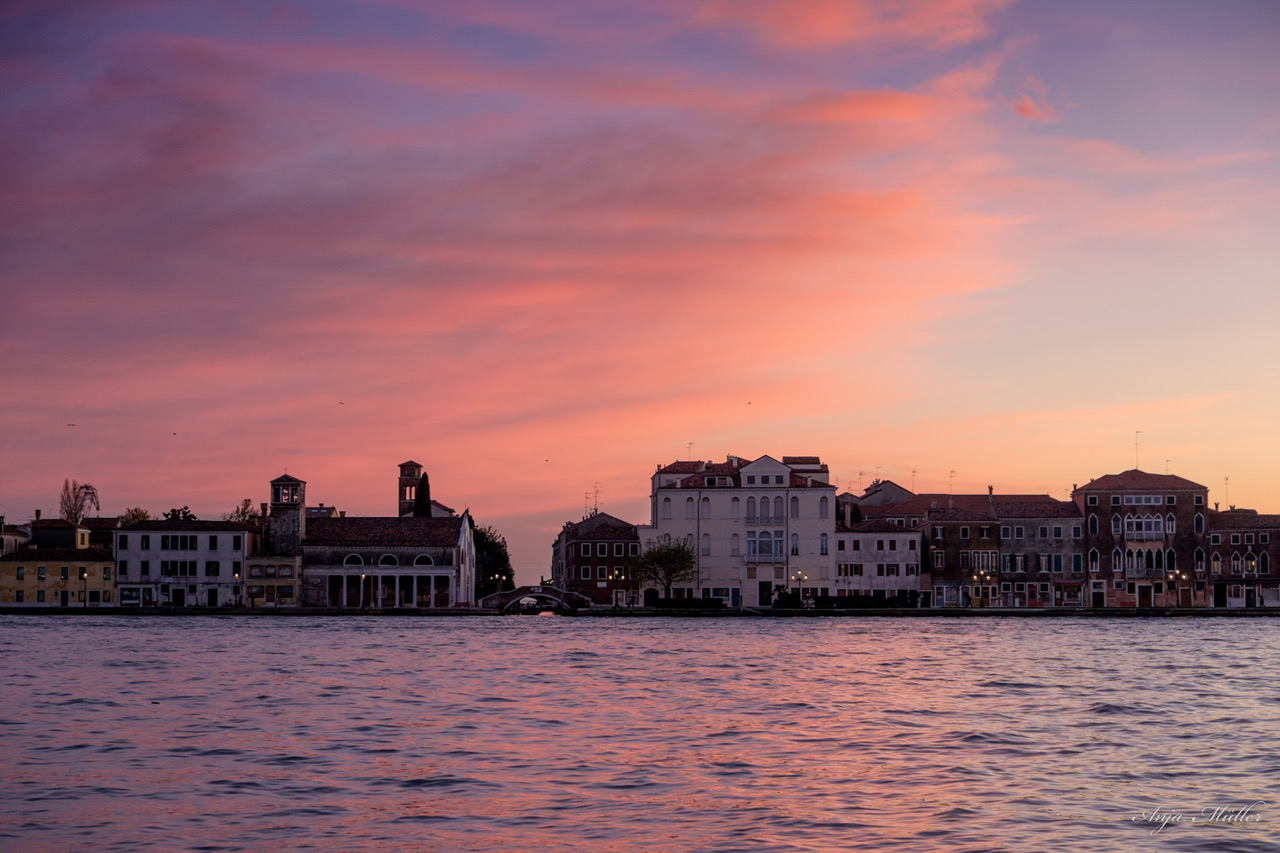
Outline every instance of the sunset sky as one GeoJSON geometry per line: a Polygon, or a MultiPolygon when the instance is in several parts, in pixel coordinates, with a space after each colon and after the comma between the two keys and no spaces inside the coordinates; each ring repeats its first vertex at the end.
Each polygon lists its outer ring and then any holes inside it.
{"type": "Polygon", "coordinates": [[[38,507],[53,515],[64,477],[96,485],[104,514],[187,505],[203,519],[267,496],[267,482],[284,471],[308,481],[308,497],[357,515],[394,513],[397,464],[412,458],[428,468],[434,497],[507,535],[520,582],[549,574],[551,540],[598,486],[600,509],[642,523],[654,466],[690,457],[821,455],[842,490],[879,475],[920,491],[996,491],[1066,494],[1073,484],[1138,465],[1207,484],[1211,500],[1280,513],[1280,3],[735,0],[209,3],[15,1],[0,8],[0,515],[20,524],[38,507]]]}

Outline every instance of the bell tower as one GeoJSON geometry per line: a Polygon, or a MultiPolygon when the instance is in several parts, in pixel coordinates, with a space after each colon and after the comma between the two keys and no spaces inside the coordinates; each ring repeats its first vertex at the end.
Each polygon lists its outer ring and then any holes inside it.
{"type": "Polygon", "coordinates": [[[305,481],[286,474],[271,481],[271,500],[267,522],[269,547],[273,553],[284,556],[299,556],[301,542],[305,537],[306,506],[305,501],[305,481]]]}
{"type": "Polygon", "coordinates": [[[414,508],[418,488],[422,475],[422,465],[411,460],[400,464],[398,484],[399,488],[398,513],[400,517],[413,516],[414,508]]]}

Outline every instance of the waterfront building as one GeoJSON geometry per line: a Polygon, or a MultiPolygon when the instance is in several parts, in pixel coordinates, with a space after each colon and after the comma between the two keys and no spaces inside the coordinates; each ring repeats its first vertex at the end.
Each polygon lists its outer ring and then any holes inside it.
{"type": "Polygon", "coordinates": [[[1219,608],[1262,607],[1280,607],[1280,579],[1277,575],[1276,561],[1280,547],[1280,515],[1259,514],[1254,510],[1232,508],[1225,511],[1211,511],[1208,515],[1208,565],[1207,580],[1212,588],[1211,606],[1219,608]]]}
{"type": "Polygon", "coordinates": [[[834,574],[835,486],[830,483],[828,468],[815,456],[784,456],[781,461],[766,455],[752,461],[730,455],[724,463],[681,461],[657,468],[651,479],[651,522],[639,531],[646,547],[660,541],[685,541],[697,556],[698,577],[695,582],[672,590],[674,597],[720,598],[730,607],[769,607],[778,588],[790,590],[809,600],[830,594],[834,574]]]}
{"type": "Polygon", "coordinates": [[[837,598],[850,596],[859,598],[868,606],[930,606],[932,595],[930,575],[923,561],[924,536],[921,528],[909,528],[881,519],[871,519],[848,526],[843,519],[838,521],[835,534],[836,568],[832,592],[837,598]]]}
{"type": "Polygon", "coordinates": [[[1086,571],[1089,585],[1087,607],[1210,606],[1206,557],[1209,539],[1206,487],[1175,475],[1155,474],[1133,469],[1117,474],[1105,475],[1073,489],[1072,497],[1085,522],[1086,571]]]}
{"type": "Polygon", "coordinates": [[[1084,565],[1084,521],[1074,502],[1054,499],[1048,496],[1024,496],[1004,497],[992,495],[992,503],[998,525],[997,537],[999,553],[997,564],[999,588],[993,603],[1001,606],[1024,607],[1080,606],[1085,582],[1084,565]]]}
{"type": "Polygon", "coordinates": [[[27,542],[29,537],[29,531],[18,526],[5,523],[5,516],[0,515],[0,556],[6,555],[15,552],[27,542]]]}
{"type": "Polygon", "coordinates": [[[427,479],[418,463],[410,461],[399,465],[397,516],[349,517],[331,507],[318,513],[306,503],[306,482],[288,474],[272,479],[265,520],[266,547],[246,585],[246,603],[252,606],[316,606],[344,609],[447,608],[471,606],[475,588],[475,563],[474,526],[468,511],[459,516],[429,496],[427,479]]]}
{"type": "Polygon", "coordinates": [[[638,586],[632,575],[633,565],[640,555],[640,539],[637,526],[594,509],[579,522],[566,522],[554,542],[551,569],[552,584],[558,588],[585,596],[595,605],[612,606],[633,606],[640,603],[638,586]]]}
{"type": "Polygon", "coordinates": [[[259,551],[259,533],[254,525],[246,522],[163,519],[137,522],[114,530],[114,546],[121,606],[214,607],[233,606],[240,602],[240,587],[244,562],[259,551]]]}
{"type": "Polygon", "coordinates": [[[88,528],[61,519],[39,520],[32,523],[32,539],[21,547],[0,557],[0,604],[23,607],[78,607],[91,608],[116,606],[117,602],[114,562],[110,551],[89,547],[88,528]]]}

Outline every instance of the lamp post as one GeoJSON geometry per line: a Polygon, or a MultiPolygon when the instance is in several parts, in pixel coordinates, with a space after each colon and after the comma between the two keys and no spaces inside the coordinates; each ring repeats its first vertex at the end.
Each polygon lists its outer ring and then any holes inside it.
{"type": "Polygon", "coordinates": [[[359,603],[358,610],[364,610],[364,588],[366,577],[362,572],[361,577],[361,582],[359,592],[359,603]]]}
{"type": "Polygon", "coordinates": [[[237,571],[233,576],[233,593],[235,605],[237,607],[241,606],[241,595],[240,576],[237,571]]]}
{"type": "Polygon", "coordinates": [[[796,586],[798,596],[803,604],[804,584],[808,579],[807,575],[799,571],[797,571],[792,573],[791,577],[796,586]]]}

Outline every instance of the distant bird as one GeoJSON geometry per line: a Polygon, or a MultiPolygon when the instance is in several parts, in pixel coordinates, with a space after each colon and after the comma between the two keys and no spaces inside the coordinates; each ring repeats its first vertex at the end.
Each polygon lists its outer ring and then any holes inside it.
{"type": "Polygon", "coordinates": [[[77,425],[73,423],[67,423],[66,426],[70,427],[74,427],[77,425]]]}
{"type": "Polygon", "coordinates": [[[345,405],[345,403],[341,401],[339,401],[338,405],[345,405]]]}

